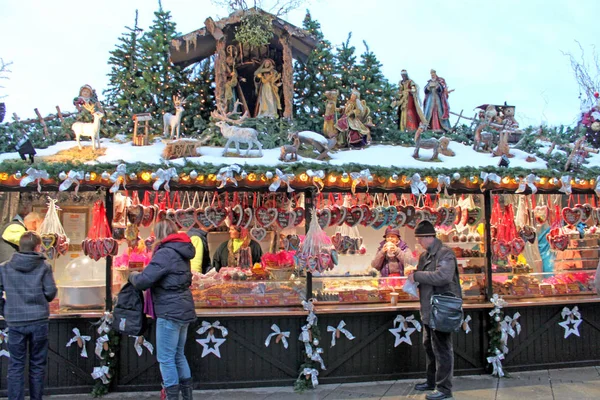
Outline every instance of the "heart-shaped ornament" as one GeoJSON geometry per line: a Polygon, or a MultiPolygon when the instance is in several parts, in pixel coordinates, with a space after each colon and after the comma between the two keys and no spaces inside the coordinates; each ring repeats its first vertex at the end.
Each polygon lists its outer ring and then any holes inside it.
{"type": "Polygon", "coordinates": [[[492,248],[493,252],[499,257],[501,258],[505,258],[511,253],[512,247],[511,245],[503,240],[498,240],[493,243],[492,248]]]}
{"type": "Polygon", "coordinates": [[[534,219],[537,224],[540,225],[544,224],[548,219],[549,215],[549,210],[548,206],[542,205],[544,206],[538,206],[534,207],[533,212],[534,219]]]}
{"type": "Polygon", "coordinates": [[[158,222],[162,221],[166,219],[167,211],[165,210],[159,210],[156,214],[156,221],[158,222]]]}
{"type": "Polygon", "coordinates": [[[42,246],[45,251],[47,251],[51,248],[53,248],[56,242],[57,238],[55,234],[42,234],[41,237],[42,246]]]}
{"type": "Polygon", "coordinates": [[[527,225],[525,226],[519,230],[519,235],[523,240],[528,242],[530,243],[534,243],[536,238],[536,232],[534,228],[530,226],[527,225]]]}
{"type": "Polygon", "coordinates": [[[258,223],[264,228],[268,227],[274,223],[277,219],[278,212],[276,208],[267,208],[262,206],[255,209],[255,218],[258,223]]]}
{"type": "Polygon", "coordinates": [[[317,217],[319,226],[323,229],[324,229],[330,225],[331,219],[331,211],[328,207],[323,209],[317,211],[317,217]]]}
{"type": "Polygon", "coordinates": [[[330,226],[334,226],[343,224],[345,219],[346,213],[346,207],[342,207],[337,205],[335,205],[331,207],[330,206],[331,214],[330,226]]]}
{"type": "Polygon", "coordinates": [[[566,235],[558,235],[551,237],[550,241],[551,247],[559,251],[563,251],[567,249],[569,242],[569,237],[566,235]]]}
{"type": "Polygon", "coordinates": [[[196,223],[195,212],[196,210],[191,207],[184,210],[177,210],[175,213],[175,221],[182,229],[187,230],[194,226],[196,223]]]}
{"type": "Polygon", "coordinates": [[[244,210],[240,203],[235,205],[235,206],[231,207],[228,214],[229,218],[229,219],[233,225],[237,226],[241,226],[242,225],[244,210]]]}
{"type": "Polygon", "coordinates": [[[565,222],[570,225],[575,225],[581,221],[583,213],[581,209],[577,208],[564,207],[562,211],[562,215],[565,222]]]}
{"type": "Polygon", "coordinates": [[[305,209],[302,207],[295,207],[293,210],[295,216],[293,224],[295,226],[299,226],[304,222],[305,216],[305,209]]]}
{"type": "Polygon", "coordinates": [[[227,218],[228,212],[224,207],[218,207],[210,206],[204,209],[204,213],[207,220],[215,227],[219,227],[225,220],[227,218]]]}
{"type": "Polygon", "coordinates": [[[384,207],[385,212],[387,215],[387,219],[388,223],[391,223],[395,221],[397,213],[397,207],[395,206],[387,206],[389,207],[384,207]]]}
{"type": "Polygon", "coordinates": [[[141,205],[132,205],[127,207],[127,217],[128,221],[132,224],[139,225],[141,222],[143,218],[144,211],[144,207],[141,205]]]}
{"type": "Polygon", "coordinates": [[[155,236],[151,235],[153,236],[150,236],[144,240],[144,243],[146,247],[146,249],[151,250],[156,240],[155,236]]]}
{"type": "Polygon", "coordinates": [[[415,207],[411,205],[407,205],[409,206],[405,206],[405,212],[407,217],[406,221],[405,226],[411,229],[413,229],[416,227],[417,223],[418,222],[416,218],[417,216],[415,207]]]}
{"type": "Polygon", "coordinates": [[[447,208],[448,214],[448,216],[444,225],[450,227],[454,225],[458,217],[459,211],[456,207],[449,207],[447,208]]]}
{"type": "Polygon", "coordinates": [[[521,237],[517,237],[510,241],[511,250],[511,254],[515,256],[516,256],[520,255],[523,251],[525,247],[525,242],[521,237]]]}
{"type": "Polygon", "coordinates": [[[584,204],[577,204],[575,207],[580,209],[582,211],[582,215],[581,222],[588,223],[588,222],[593,215],[594,210],[592,206],[590,204],[586,203],[584,204]]]}
{"type": "Polygon", "coordinates": [[[337,233],[331,236],[331,240],[332,244],[337,251],[341,251],[342,249],[343,240],[342,237],[341,233],[337,233]]]}
{"type": "Polygon", "coordinates": [[[292,226],[296,216],[295,212],[291,211],[283,210],[278,210],[277,218],[277,222],[281,229],[285,229],[291,226],[292,226]]]}
{"type": "Polygon", "coordinates": [[[113,256],[118,254],[118,243],[112,238],[104,238],[103,241],[103,245],[105,250],[105,254],[108,255],[113,256]]]}
{"type": "Polygon", "coordinates": [[[373,208],[373,209],[368,206],[364,204],[360,206],[363,210],[363,217],[360,223],[363,226],[370,226],[376,218],[378,214],[378,210],[373,208]]]}
{"type": "Polygon", "coordinates": [[[398,228],[402,227],[406,224],[407,218],[406,212],[406,208],[402,206],[397,206],[396,209],[396,214],[395,219],[393,225],[398,228]]]}
{"type": "Polygon", "coordinates": [[[156,206],[143,206],[143,212],[141,221],[141,225],[145,227],[149,227],[152,223],[154,220],[156,214],[156,210],[157,210],[156,206]]]}
{"type": "Polygon", "coordinates": [[[258,242],[262,241],[266,236],[267,232],[263,227],[253,227],[250,231],[251,238],[258,242]]]}
{"type": "Polygon", "coordinates": [[[252,222],[254,218],[254,212],[252,208],[244,208],[243,213],[242,222],[242,226],[247,229],[250,225],[252,222]]]}
{"type": "Polygon", "coordinates": [[[362,208],[359,206],[355,205],[347,209],[345,221],[345,224],[351,227],[353,227],[359,224],[362,220],[364,216],[364,212],[362,208]]]}
{"type": "Polygon", "coordinates": [[[177,223],[176,218],[176,210],[171,208],[166,210],[165,219],[172,221],[176,223],[177,223]]]}
{"type": "Polygon", "coordinates": [[[448,225],[449,213],[449,209],[451,208],[445,207],[438,207],[437,212],[437,217],[435,225],[438,226],[446,226],[448,225]]]}
{"type": "Polygon", "coordinates": [[[196,222],[200,227],[209,228],[213,226],[213,224],[206,217],[204,209],[200,208],[197,208],[194,213],[194,215],[196,222]]]}
{"type": "Polygon", "coordinates": [[[382,228],[387,225],[388,221],[387,217],[387,213],[383,207],[378,207],[371,212],[376,211],[375,219],[373,221],[370,225],[372,228],[378,230],[382,228]]]}
{"type": "Polygon", "coordinates": [[[467,213],[467,225],[472,226],[477,226],[477,225],[480,221],[482,217],[482,209],[479,207],[475,207],[473,208],[468,210],[467,213]]]}

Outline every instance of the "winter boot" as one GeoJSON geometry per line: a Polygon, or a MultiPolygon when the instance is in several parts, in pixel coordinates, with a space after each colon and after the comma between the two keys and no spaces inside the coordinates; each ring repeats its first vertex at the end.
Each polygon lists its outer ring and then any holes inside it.
{"type": "Polygon", "coordinates": [[[193,400],[193,387],[192,378],[190,378],[186,379],[180,380],[180,387],[182,396],[182,400],[193,400]]]}
{"type": "Polygon", "coordinates": [[[174,385],[165,388],[166,396],[166,400],[179,400],[179,396],[180,386],[178,385],[174,385]]]}

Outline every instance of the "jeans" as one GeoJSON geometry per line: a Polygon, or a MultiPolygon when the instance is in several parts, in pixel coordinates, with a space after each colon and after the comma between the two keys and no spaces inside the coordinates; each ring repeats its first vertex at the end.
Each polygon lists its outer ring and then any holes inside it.
{"type": "Polygon", "coordinates": [[[164,387],[168,387],[176,385],[182,380],[191,378],[191,372],[186,358],[184,354],[184,347],[186,342],[189,323],[183,323],[158,317],[156,327],[157,359],[159,363],[164,387]]]}
{"type": "Polygon", "coordinates": [[[25,364],[27,356],[27,349],[29,345],[29,388],[31,400],[42,400],[42,394],[43,390],[48,351],[48,321],[40,324],[15,327],[10,327],[8,334],[8,349],[10,354],[7,378],[8,384],[8,398],[11,400],[24,400],[25,396],[24,385],[25,387],[24,372],[25,364]]]}
{"type": "Polygon", "coordinates": [[[447,395],[452,395],[452,382],[454,362],[453,346],[451,333],[442,332],[431,329],[428,325],[424,325],[423,343],[426,351],[426,363],[427,383],[436,386],[437,390],[447,395]]]}

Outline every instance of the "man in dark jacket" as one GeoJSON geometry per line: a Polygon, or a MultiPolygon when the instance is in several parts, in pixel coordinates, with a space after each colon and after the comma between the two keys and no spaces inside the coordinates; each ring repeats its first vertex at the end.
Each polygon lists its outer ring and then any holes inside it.
{"type": "Polygon", "coordinates": [[[415,236],[419,245],[426,250],[420,257],[416,271],[409,271],[409,280],[419,283],[419,290],[421,317],[424,327],[423,341],[426,352],[426,363],[427,381],[416,385],[414,389],[422,391],[437,389],[426,396],[426,400],[452,399],[452,383],[454,360],[452,334],[431,329],[429,325],[431,306],[430,302],[433,295],[449,292],[461,298],[462,296],[455,254],[451,249],[443,245],[441,241],[437,239],[435,229],[429,221],[421,221],[415,229],[415,236]]]}
{"type": "Polygon", "coordinates": [[[10,355],[8,371],[8,399],[24,400],[24,372],[27,349],[29,345],[29,381],[30,399],[35,400],[41,400],[42,396],[48,349],[48,334],[49,302],[55,298],[57,291],[51,268],[41,253],[41,237],[34,232],[28,231],[20,236],[20,251],[12,255],[10,260],[0,265],[0,309],[9,329],[8,348],[10,355]],[[2,298],[3,291],[6,293],[6,299],[2,298]]]}
{"type": "Polygon", "coordinates": [[[219,246],[213,256],[213,266],[217,272],[223,267],[230,267],[251,268],[254,263],[260,262],[263,253],[259,243],[251,239],[247,230],[243,228],[231,225],[229,231],[230,235],[230,239],[219,246]]]}

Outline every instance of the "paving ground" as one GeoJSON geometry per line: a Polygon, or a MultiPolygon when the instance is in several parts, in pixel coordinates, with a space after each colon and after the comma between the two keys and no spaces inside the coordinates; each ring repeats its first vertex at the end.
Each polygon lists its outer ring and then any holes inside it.
{"type": "MultiPolygon", "coordinates": [[[[514,373],[508,378],[500,379],[485,375],[456,377],[454,381],[454,400],[535,400],[539,399],[570,400],[600,400],[600,366],[594,367],[537,371],[514,373]]],[[[211,400],[223,399],[228,400],[293,400],[297,399],[316,400],[337,400],[348,399],[385,400],[424,399],[424,393],[414,391],[415,380],[398,380],[393,381],[320,385],[315,389],[302,394],[295,394],[292,387],[279,387],[247,389],[194,391],[194,399],[211,400]]],[[[160,399],[157,392],[138,392],[134,393],[111,393],[103,399],[160,399]]],[[[77,400],[90,399],[90,395],[77,395],[57,396],[44,397],[53,400],[77,400]]]]}

